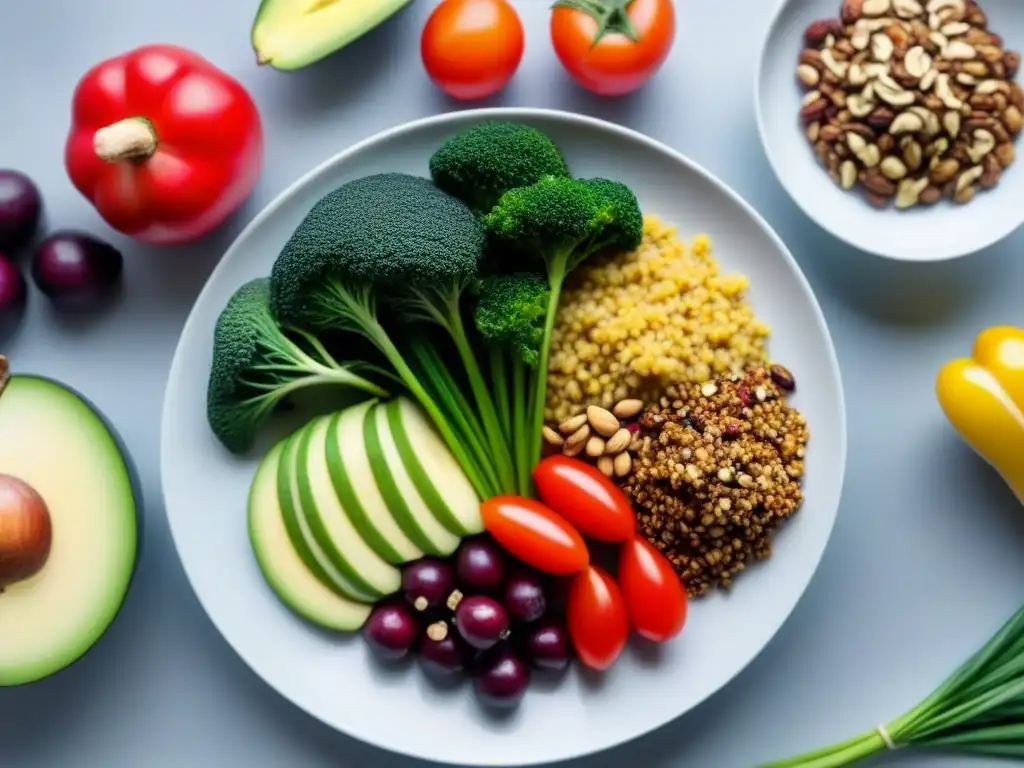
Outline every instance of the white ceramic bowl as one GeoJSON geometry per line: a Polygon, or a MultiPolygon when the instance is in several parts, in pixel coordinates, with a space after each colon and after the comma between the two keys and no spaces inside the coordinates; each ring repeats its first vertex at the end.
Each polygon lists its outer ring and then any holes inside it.
{"type": "Polygon", "coordinates": [[[172,365],[163,412],[161,455],[162,484],[171,530],[189,580],[208,615],[229,643],[259,676],[302,709],[346,734],[396,752],[446,763],[482,765],[519,765],[567,759],[610,747],[649,731],[686,712],[726,684],[762,650],[794,608],[819,563],[836,516],[846,459],[846,424],[838,364],[826,325],[812,291],[785,246],[756,212],[720,182],[680,154],[625,128],[572,114],[524,109],[499,109],[446,114],[400,126],[347,149],[299,180],[258,215],[228,250],[199,297],[183,331],[172,365]],[[724,268],[749,274],[756,311],[775,329],[770,351],[794,372],[799,385],[793,402],[806,413],[811,429],[804,507],[777,536],[775,557],[743,574],[730,596],[720,594],[694,604],[683,636],[657,650],[633,648],[597,683],[575,670],[558,686],[533,686],[513,716],[497,720],[482,713],[468,686],[442,691],[429,684],[416,667],[390,673],[371,663],[362,641],[315,632],[280,605],[260,576],[247,542],[245,503],[257,458],[230,457],[213,438],[205,420],[205,391],[211,355],[210,339],[217,316],[231,293],[246,280],[268,273],[283,243],[318,198],[353,177],[389,170],[427,175],[428,157],[448,136],[486,117],[525,121],[547,132],[563,149],[576,175],[604,175],[627,182],[637,193],[643,208],[677,224],[683,238],[707,231],[724,268]]]}
{"type": "MultiPolygon", "coordinates": [[[[971,203],[962,207],[946,199],[935,205],[898,212],[892,206],[882,211],[870,207],[859,191],[843,192],[817,162],[798,116],[804,91],[794,76],[806,27],[817,19],[838,17],[843,0],[782,0],[768,30],[760,57],[755,86],[755,103],[759,130],[767,157],[779,180],[796,204],[812,219],[836,237],[867,252],[887,258],[917,262],[942,261],[969,255],[1000,241],[1017,229],[1024,219],[1024,172],[1021,159],[1010,166],[995,189],[979,193],[971,203]]],[[[990,28],[1003,36],[1007,49],[1024,51],[1024,5],[1018,0],[981,0],[980,4],[989,16],[990,28]]]]}

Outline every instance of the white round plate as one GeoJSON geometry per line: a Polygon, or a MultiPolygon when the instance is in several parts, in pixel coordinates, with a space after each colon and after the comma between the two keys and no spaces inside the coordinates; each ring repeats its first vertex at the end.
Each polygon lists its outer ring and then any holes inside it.
{"type": "MultiPolygon", "coordinates": [[[[843,0],[782,0],[768,31],[761,53],[755,85],[755,104],[761,141],[774,172],[795,203],[812,219],[836,237],[864,251],[886,258],[916,262],[944,261],[972,254],[1005,238],[1024,222],[1024,208],[1018,202],[1024,195],[1024,174],[1017,163],[1011,165],[995,188],[979,193],[971,203],[962,207],[946,199],[933,206],[920,207],[901,212],[894,209],[878,210],[871,207],[859,191],[843,192],[818,163],[798,116],[804,91],[795,76],[799,55],[804,48],[803,32],[815,19],[838,18],[843,0]]],[[[991,30],[1003,35],[1008,50],[1024,50],[1024,6],[1017,0],[981,0],[980,4],[989,16],[991,30]]]]}
{"type": "Polygon", "coordinates": [[[520,765],[567,759],[601,750],[643,734],[690,710],[727,683],[762,650],[792,611],[816,569],[835,521],[845,467],[846,427],[840,373],[829,332],[812,291],[786,247],[759,216],[732,191],[679,153],[625,128],[572,114],[528,109],[492,109],[447,114],[396,127],[344,151],[295,183],[253,220],[223,257],[198,299],[181,336],[170,374],[163,411],[161,473],[169,524],[188,577],[202,605],[223,636],[254,671],[295,705],[344,733],[395,752],[440,762],[475,765],[520,765]],[[806,413],[813,434],[808,450],[805,506],[779,534],[774,558],[742,575],[732,595],[717,595],[694,604],[684,634],[660,649],[631,648],[599,682],[574,670],[559,686],[534,685],[513,715],[498,720],[481,712],[468,685],[444,692],[431,685],[414,666],[389,673],[371,662],[360,638],[338,638],[312,629],[282,607],[263,581],[248,547],[245,502],[258,457],[241,459],[228,455],[213,438],[205,420],[205,391],[211,356],[210,341],[216,318],[232,292],[252,277],[268,274],[281,247],[318,198],[355,176],[391,171],[428,175],[428,157],[447,137],[477,121],[492,118],[524,121],[548,133],[564,152],[575,175],[618,178],[634,188],[644,209],[676,224],[685,239],[708,232],[724,269],[744,271],[752,280],[752,300],[761,317],[773,327],[772,355],[792,369],[799,385],[793,402],[806,413]]]}

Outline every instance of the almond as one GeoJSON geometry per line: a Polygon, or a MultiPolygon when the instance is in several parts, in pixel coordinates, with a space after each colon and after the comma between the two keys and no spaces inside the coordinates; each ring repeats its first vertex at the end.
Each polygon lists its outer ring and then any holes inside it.
{"type": "Polygon", "coordinates": [[[542,435],[546,442],[555,446],[561,446],[564,442],[563,437],[556,431],[550,427],[545,425],[542,429],[542,435]]]}
{"type": "Polygon", "coordinates": [[[574,433],[587,423],[587,419],[586,414],[580,414],[566,420],[559,425],[559,431],[564,435],[570,435],[574,433]]]}
{"type": "Polygon", "coordinates": [[[632,435],[628,429],[622,428],[617,431],[606,443],[604,451],[605,455],[615,455],[626,449],[629,445],[632,439],[632,435]]]}
{"type": "Polygon", "coordinates": [[[616,477],[624,477],[629,474],[632,466],[632,458],[629,452],[622,452],[615,457],[613,461],[613,472],[616,477]]]}
{"type": "Polygon", "coordinates": [[[586,413],[587,419],[591,427],[601,436],[607,438],[612,437],[620,428],[619,420],[611,412],[604,408],[597,406],[588,406],[586,413]]]}
{"type": "Polygon", "coordinates": [[[616,404],[612,410],[613,415],[620,419],[630,419],[637,415],[643,410],[644,404],[642,400],[638,399],[625,399],[616,404]]]}
{"type": "Polygon", "coordinates": [[[588,456],[595,458],[602,456],[605,452],[606,444],[603,439],[595,435],[589,438],[586,444],[585,451],[588,456]]]}

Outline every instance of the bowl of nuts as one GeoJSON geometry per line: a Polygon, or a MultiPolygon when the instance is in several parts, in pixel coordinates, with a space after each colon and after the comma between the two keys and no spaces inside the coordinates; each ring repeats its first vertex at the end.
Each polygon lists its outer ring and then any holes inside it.
{"type": "Polygon", "coordinates": [[[804,213],[835,236],[874,255],[908,261],[941,261],[972,254],[1007,237],[1024,221],[1024,177],[1014,161],[1024,122],[1024,90],[1018,80],[1024,36],[1024,4],[1010,0],[783,0],[771,25],[761,55],[756,83],[756,118],[767,157],[780,182],[804,213]]]}

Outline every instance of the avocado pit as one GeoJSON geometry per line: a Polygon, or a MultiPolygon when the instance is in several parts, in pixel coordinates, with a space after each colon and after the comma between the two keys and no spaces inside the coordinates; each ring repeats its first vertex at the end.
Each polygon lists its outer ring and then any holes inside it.
{"type": "Polygon", "coordinates": [[[50,513],[44,500],[32,486],[22,480],[11,475],[0,473],[0,594],[9,585],[30,578],[42,570],[49,556],[52,542],[52,529],[50,513]]]}

